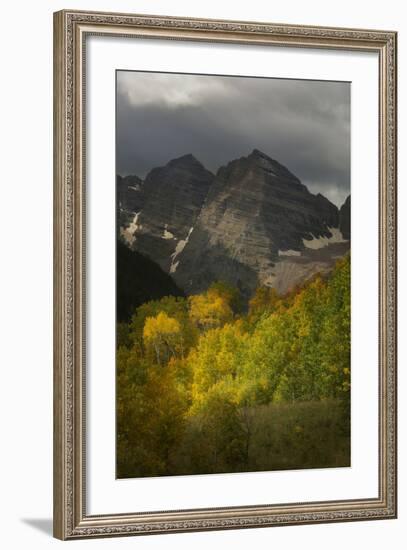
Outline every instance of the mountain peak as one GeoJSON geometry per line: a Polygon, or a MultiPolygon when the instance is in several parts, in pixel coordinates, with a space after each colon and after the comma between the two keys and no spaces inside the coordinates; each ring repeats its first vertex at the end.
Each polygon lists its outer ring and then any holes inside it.
{"type": "Polygon", "coordinates": [[[282,292],[290,285],[300,282],[316,271],[327,272],[337,257],[349,249],[350,229],[350,200],[338,211],[337,207],[321,194],[313,194],[286,167],[260,150],[256,148],[218,169],[216,177],[210,172],[190,153],[171,160],[163,166],[152,169],[144,181],[142,194],[130,189],[129,197],[143,198],[142,208],[137,204],[130,215],[125,211],[125,230],[133,239],[133,248],[153,260],[176,281],[178,286],[188,293],[195,293],[207,289],[213,280],[225,280],[241,289],[248,298],[258,285],[271,286],[282,292]]]}
{"type": "Polygon", "coordinates": [[[266,160],[270,162],[275,162],[272,158],[258,149],[256,148],[255,147],[251,153],[250,152],[249,158],[260,159],[266,160]]]}
{"type": "Polygon", "coordinates": [[[352,196],[348,195],[345,200],[341,207],[341,209],[350,207],[350,203],[351,197],[352,196]]]}
{"type": "Polygon", "coordinates": [[[191,153],[187,153],[189,154],[186,154],[171,160],[167,163],[167,166],[195,166],[204,168],[203,164],[191,153]]]}
{"type": "Polygon", "coordinates": [[[299,179],[283,165],[268,155],[259,150],[260,149],[255,148],[250,154],[247,158],[254,163],[274,176],[281,177],[300,183],[299,179]]]}
{"type": "Polygon", "coordinates": [[[343,236],[345,239],[350,240],[351,222],[351,198],[349,194],[345,201],[340,208],[339,213],[339,226],[343,236]]]}

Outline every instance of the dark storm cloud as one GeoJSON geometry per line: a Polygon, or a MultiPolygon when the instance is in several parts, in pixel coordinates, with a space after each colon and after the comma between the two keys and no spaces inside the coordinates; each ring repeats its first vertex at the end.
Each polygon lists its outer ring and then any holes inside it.
{"type": "Polygon", "coordinates": [[[117,80],[117,171],[121,174],[136,174],[143,178],[153,167],[164,165],[173,158],[189,153],[193,154],[209,169],[215,172],[219,167],[236,158],[247,155],[256,147],[285,165],[314,193],[320,192],[340,206],[350,191],[350,87],[348,83],[249,78],[126,72],[119,72],[117,80]]]}

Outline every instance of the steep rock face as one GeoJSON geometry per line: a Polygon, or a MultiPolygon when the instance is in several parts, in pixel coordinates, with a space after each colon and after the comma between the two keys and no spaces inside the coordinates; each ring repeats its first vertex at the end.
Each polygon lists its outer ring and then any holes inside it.
{"type": "Polygon", "coordinates": [[[350,234],[351,216],[350,218],[351,201],[350,194],[346,199],[344,203],[341,207],[339,213],[339,228],[344,238],[348,240],[350,239],[350,234]]]}
{"type": "MultiPolygon", "coordinates": [[[[339,230],[339,213],[337,207],[321,195],[313,195],[287,168],[258,150],[254,150],[249,156],[235,160],[219,170],[209,192],[195,227],[183,251],[178,257],[178,264],[173,273],[174,280],[188,293],[203,291],[213,280],[223,279],[240,287],[244,294],[249,295],[258,284],[282,287],[276,266],[284,260],[309,255],[307,250],[316,250],[344,240],[339,230]]],[[[297,268],[296,272],[305,270],[297,268]]]]}
{"type": "Polygon", "coordinates": [[[166,272],[172,272],[175,258],[183,249],[188,240],[214,177],[194,156],[189,154],[173,160],[163,167],[153,169],[147,176],[143,185],[143,202],[141,211],[135,211],[133,218],[126,228],[122,229],[122,235],[132,247],[157,262],[166,272]]]}
{"type": "Polygon", "coordinates": [[[317,272],[325,273],[331,270],[336,261],[349,250],[350,228],[350,196],[340,210],[321,194],[313,195],[288,168],[256,149],[250,155],[235,160],[218,170],[216,177],[190,154],[171,161],[164,167],[153,169],[142,183],[136,197],[118,186],[119,207],[127,207],[125,222],[121,224],[120,232],[127,245],[153,260],[175,280],[176,284],[188,294],[204,291],[214,280],[223,280],[239,287],[245,297],[249,297],[258,285],[273,286],[281,293],[304,281],[317,272]]]}

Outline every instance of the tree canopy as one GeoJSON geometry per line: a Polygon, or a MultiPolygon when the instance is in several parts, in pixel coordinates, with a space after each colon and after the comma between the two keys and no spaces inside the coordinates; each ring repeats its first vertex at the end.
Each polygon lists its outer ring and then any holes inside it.
{"type": "Polygon", "coordinates": [[[349,458],[350,371],[350,256],[340,259],[329,277],[316,276],[309,282],[280,297],[273,288],[258,287],[244,310],[238,290],[222,282],[214,283],[206,292],[186,298],[169,296],[142,304],[135,310],[129,322],[118,324],[117,377],[117,432],[119,477],[211,472],[263,468],[267,461],[270,467],[305,467],[314,455],[315,466],[346,463],[349,458]],[[276,449],[270,454],[267,445],[278,445],[293,449],[290,463],[276,449]],[[302,418],[291,412],[287,415],[287,411],[302,411],[302,418]],[[266,416],[271,425],[264,429],[266,416]],[[328,436],[328,424],[333,432],[328,436]],[[298,444],[303,439],[303,450],[298,444]]]}

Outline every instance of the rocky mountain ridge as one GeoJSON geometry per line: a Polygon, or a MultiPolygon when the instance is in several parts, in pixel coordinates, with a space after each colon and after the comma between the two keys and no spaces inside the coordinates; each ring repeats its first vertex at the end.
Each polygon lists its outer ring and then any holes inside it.
{"type": "Polygon", "coordinates": [[[317,271],[324,273],[330,270],[337,259],[349,250],[350,228],[350,196],[340,210],[321,194],[313,195],[298,178],[276,160],[255,148],[248,156],[233,160],[213,174],[209,171],[191,154],[170,161],[166,166],[153,169],[143,182],[133,179],[122,178],[118,187],[118,207],[127,214],[119,216],[121,235],[128,245],[158,263],[163,270],[171,275],[179,287],[188,294],[203,291],[215,280],[224,280],[240,288],[243,294],[249,296],[258,285],[271,286],[282,292],[310,277],[317,271]],[[131,189],[136,181],[138,191],[131,189]],[[123,190],[129,180],[132,185],[123,190]]]}

